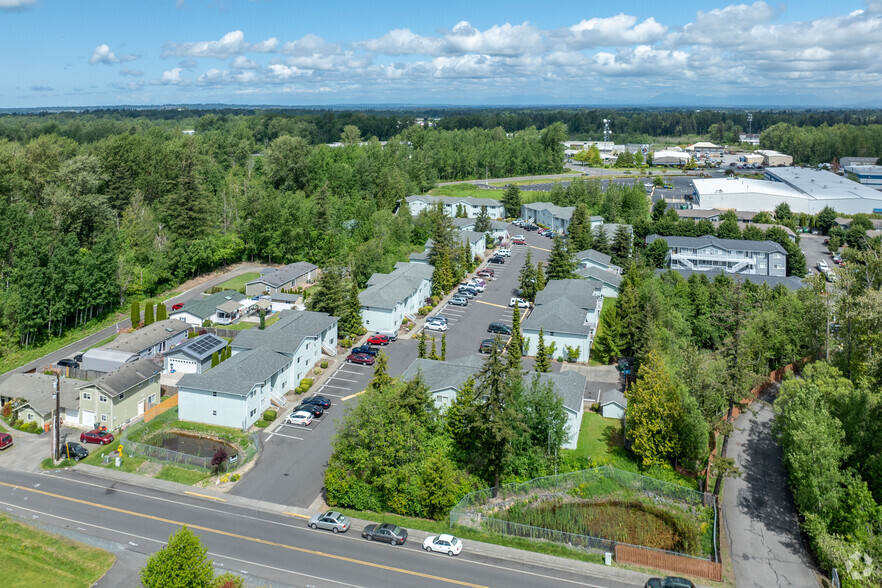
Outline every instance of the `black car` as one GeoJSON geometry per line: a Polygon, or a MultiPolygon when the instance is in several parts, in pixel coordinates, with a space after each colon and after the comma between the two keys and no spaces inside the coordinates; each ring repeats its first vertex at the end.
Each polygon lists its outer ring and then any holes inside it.
{"type": "Polygon", "coordinates": [[[78,443],[72,442],[68,442],[60,445],[59,453],[62,458],[72,459],[79,461],[89,456],[89,451],[78,443]]]}
{"type": "Polygon", "coordinates": [[[508,335],[512,335],[512,328],[502,323],[494,322],[491,322],[488,327],[487,332],[508,335]]]}
{"type": "Polygon", "coordinates": [[[79,363],[73,359],[67,358],[58,361],[56,364],[60,367],[79,368],[79,363]]]}
{"type": "MultiPolygon", "coordinates": [[[[479,348],[479,352],[488,354],[492,352],[493,347],[496,343],[496,339],[488,338],[483,340],[479,348]]],[[[499,349],[504,348],[504,344],[501,340],[499,343],[499,349]]]]}
{"type": "Polygon", "coordinates": [[[377,355],[379,351],[378,349],[369,345],[363,345],[356,347],[352,348],[351,353],[356,354],[365,354],[373,356],[377,355]]]}
{"type": "Polygon", "coordinates": [[[324,411],[323,407],[317,404],[312,404],[302,403],[294,408],[292,412],[302,411],[311,412],[314,417],[321,417],[324,411]]]}
{"type": "Polygon", "coordinates": [[[408,534],[406,530],[396,525],[388,523],[378,525],[374,524],[366,526],[362,533],[362,537],[370,541],[375,540],[388,542],[393,545],[402,545],[406,542],[408,534]]]}
{"type": "Polygon", "coordinates": [[[83,353],[79,353],[81,354],[76,354],[73,358],[74,361],[80,363],[82,363],[83,359],[83,353]]]}
{"type": "Polygon", "coordinates": [[[319,395],[314,395],[311,397],[303,400],[301,404],[314,404],[320,406],[324,409],[328,409],[331,405],[331,401],[327,398],[319,395]]]}
{"type": "Polygon", "coordinates": [[[499,264],[503,264],[505,263],[505,259],[503,257],[497,256],[493,256],[487,261],[490,263],[499,264]]]}
{"type": "Polygon", "coordinates": [[[679,577],[667,577],[663,578],[651,578],[645,583],[644,588],[696,588],[694,583],[687,579],[679,577]]]}

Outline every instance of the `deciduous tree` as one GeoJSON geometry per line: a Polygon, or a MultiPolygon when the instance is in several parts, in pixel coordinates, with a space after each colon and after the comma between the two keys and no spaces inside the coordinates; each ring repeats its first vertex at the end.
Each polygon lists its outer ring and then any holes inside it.
{"type": "Polygon", "coordinates": [[[199,538],[185,526],[171,536],[164,548],[150,556],[146,565],[140,572],[140,580],[146,588],[210,588],[214,574],[212,563],[207,557],[207,549],[202,546],[199,538]]]}

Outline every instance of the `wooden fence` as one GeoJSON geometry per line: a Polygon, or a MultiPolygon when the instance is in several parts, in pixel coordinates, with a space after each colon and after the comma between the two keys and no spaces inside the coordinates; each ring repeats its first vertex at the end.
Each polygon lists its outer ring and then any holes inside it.
{"type": "Polygon", "coordinates": [[[679,555],[670,552],[616,543],[615,549],[615,560],[619,563],[628,563],[648,567],[666,570],[680,574],[719,582],[722,581],[722,564],[702,559],[679,555]]]}
{"type": "Polygon", "coordinates": [[[157,405],[146,410],[143,415],[143,419],[144,423],[148,423],[155,418],[170,409],[178,406],[178,396],[176,393],[175,395],[167,398],[157,405]]]}
{"type": "MultiPolygon", "coordinates": [[[[239,335],[243,330],[221,328],[217,327],[190,327],[189,332],[192,333],[199,333],[203,331],[209,333],[214,334],[220,337],[231,339],[239,335]]],[[[254,328],[257,328],[256,324],[254,328]]]]}

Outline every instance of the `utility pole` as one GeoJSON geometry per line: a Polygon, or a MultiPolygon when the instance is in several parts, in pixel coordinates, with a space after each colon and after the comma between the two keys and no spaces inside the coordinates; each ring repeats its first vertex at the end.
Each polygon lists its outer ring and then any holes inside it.
{"type": "Polygon", "coordinates": [[[55,461],[59,461],[60,435],[60,398],[61,394],[60,385],[60,372],[56,371],[55,395],[56,403],[52,424],[53,430],[51,437],[53,441],[52,456],[55,461]]]}

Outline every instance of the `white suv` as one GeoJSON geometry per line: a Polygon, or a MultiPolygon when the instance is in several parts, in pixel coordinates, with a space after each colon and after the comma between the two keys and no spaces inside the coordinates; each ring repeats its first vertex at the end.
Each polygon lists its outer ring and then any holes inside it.
{"type": "Polygon", "coordinates": [[[506,248],[501,248],[496,251],[496,255],[500,256],[509,257],[511,256],[511,252],[510,249],[506,248]]]}

